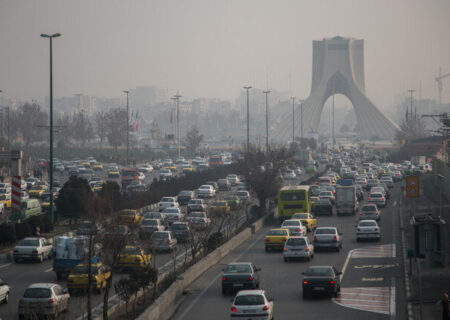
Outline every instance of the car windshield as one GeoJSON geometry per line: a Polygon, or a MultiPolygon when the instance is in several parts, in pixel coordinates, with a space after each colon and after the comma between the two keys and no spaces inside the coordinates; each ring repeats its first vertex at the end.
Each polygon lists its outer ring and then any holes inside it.
{"type": "Polygon", "coordinates": [[[319,196],[322,197],[328,197],[332,195],[332,192],[330,191],[324,191],[320,192],[319,196]]]}
{"type": "Polygon", "coordinates": [[[289,238],[287,242],[285,243],[288,245],[294,246],[298,245],[298,246],[302,245],[306,245],[306,243],[305,239],[301,238],[289,238]]]}
{"type": "Polygon", "coordinates": [[[24,239],[19,242],[19,246],[25,246],[34,247],[38,247],[39,245],[39,240],[35,239],[24,239]]]}
{"type": "Polygon", "coordinates": [[[262,295],[240,295],[235,298],[234,305],[261,305],[266,304],[262,295]]]}
{"type": "Polygon", "coordinates": [[[153,238],[160,239],[164,239],[169,237],[169,234],[166,232],[157,232],[153,233],[153,238]]]}
{"type": "Polygon", "coordinates": [[[24,293],[23,297],[26,298],[47,298],[51,297],[51,290],[47,288],[27,288],[24,293]]]}
{"type": "Polygon", "coordinates": [[[328,267],[309,267],[305,274],[307,276],[332,276],[333,274],[332,269],[328,267]]]}
{"type": "Polygon", "coordinates": [[[192,194],[192,192],[190,191],[181,191],[179,194],[179,196],[191,196],[192,194]]]}
{"type": "Polygon", "coordinates": [[[161,202],[174,202],[174,199],[170,197],[166,197],[162,198],[161,202]]]}
{"type": "Polygon", "coordinates": [[[158,221],[153,219],[144,219],[142,223],[142,225],[158,225],[158,221]]]}
{"type": "Polygon", "coordinates": [[[177,208],[166,208],[165,210],[164,208],[164,213],[179,213],[179,209],[177,208]]]}
{"type": "Polygon", "coordinates": [[[192,199],[194,200],[190,200],[189,204],[201,204],[202,202],[202,200],[198,199],[192,199]]]}
{"type": "Polygon", "coordinates": [[[251,273],[252,271],[251,267],[247,264],[232,264],[228,265],[224,272],[227,273],[251,273]]]}
{"type": "Polygon", "coordinates": [[[364,222],[360,222],[359,225],[360,227],[375,226],[376,226],[376,223],[373,221],[362,221],[364,222]]]}
{"type": "Polygon", "coordinates": [[[363,206],[361,210],[361,211],[365,212],[372,211],[376,211],[376,208],[373,206],[363,206]]]}
{"type": "MultiPolygon", "coordinates": [[[[87,274],[88,272],[88,266],[86,265],[77,265],[72,271],[73,274],[87,274]]],[[[96,273],[98,271],[98,267],[94,265],[91,266],[92,273],[96,273]]]]}
{"type": "Polygon", "coordinates": [[[283,227],[288,226],[299,226],[299,222],[297,221],[284,221],[282,225],[283,227]]]}
{"type": "Polygon", "coordinates": [[[316,230],[316,234],[334,234],[336,233],[335,229],[331,228],[319,228],[317,229],[316,230]]]}
{"type": "Polygon", "coordinates": [[[270,230],[268,233],[269,236],[284,236],[288,234],[289,233],[285,230],[270,230]]]}
{"type": "Polygon", "coordinates": [[[382,196],[382,194],[378,193],[375,193],[371,194],[371,197],[374,198],[381,198],[382,196]]]}
{"type": "Polygon", "coordinates": [[[189,213],[189,217],[193,218],[198,217],[199,217],[203,218],[204,216],[204,214],[200,212],[194,212],[190,214],[189,213]]]}
{"type": "Polygon", "coordinates": [[[172,224],[171,228],[175,230],[185,230],[187,229],[187,225],[185,224],[172,224]]]}
{"type": "Polygon", "coordinates": [[[121,253],[124,254],[133,255],[137,255],[141,254],[141,249],[137,247],[127,247],[123,249],[121,253]]]}
{"type": "Polygon", "coordinates": [[[296,213],[293,217],[297,218],[298,219],[308,219],[308,214],[304,213],[296,213]]]}

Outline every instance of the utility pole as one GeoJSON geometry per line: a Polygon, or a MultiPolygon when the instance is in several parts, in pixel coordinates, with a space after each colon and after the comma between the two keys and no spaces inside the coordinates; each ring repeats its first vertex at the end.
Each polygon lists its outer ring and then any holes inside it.
{"type": "Polygon", "coordinates": [[[295,101],[296,97],[291,97],[292,103],[292,142],[294,142],[295,136],[295,101]]]}
{"type": "Polygon", "coordinates": [[[301,139],[303,139],[303,106],[304,100],[301,99],[299,100],[300,104],[300,108],[301,124],[301,139]]]}
{"type": "Polygon", "coordinates": [[[177,119],[176,130],[177,150],[178,158],[180,158],[180,138],[179,119],[179,100],[182,96],[177,93],[172,99],[176,102],[176,110],[177,116],[176,114],[177,119]]]}
{"type": "Polygon", "coordinates": [[[267,90],[262,92],[266,95],[266,152],[270,151],[269,150],[269,125],[268,102],[268,94],[272,91],[267,90]]]}
{"type": "Polygon", "coordinates": [[[53,38],[60,37],[61,35],[60,33],[56,33],[51,35],[45,34],[39,35],[44,38],[48,38],[50,41],[50,152],[49,156],[50,156],[49,162],[50,184],[50,198],[49,211],[50,215],[51,223],[54,224],[53,199],[54,197],[53,194],[53,78],[52,55],[52,42],[53,38]]]}
{"type": "Polygon", "coordinates": [[[332,128],[333,146],[333,151],[335,148],[335,141],[336,143],[335,136],[335,105],[334,94],[332,97],[332,128]]]}
{"type": "Polygon", "coordinates": [[[126,167],[128,167],[129,153],[129,90],[125,90],[122,92],[126,94],[127,107],[127,111],[126,128],[126,167]]]}
{"type": "Polygon", "coordinates": [[[253,88],[250,86],[245,86],[242,88],[246,89],[247,93],[247,152],[249,152],[250,148],[250,139],[249,122],[249,89],[253,88]]]}
{"type": "Polygon", "coordinates": [[[413,106],[412,108],[413,100],[413,93],[417,90],[409,89],[408,91],[410,94],[410,120],[413,120],[413,106]]]}

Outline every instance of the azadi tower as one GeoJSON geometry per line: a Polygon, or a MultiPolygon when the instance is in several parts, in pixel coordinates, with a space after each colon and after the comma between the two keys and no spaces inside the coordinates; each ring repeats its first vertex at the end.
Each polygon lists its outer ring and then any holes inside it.
{"type": "Polygon", "coordinates": [[[317,132],[324,104],[329,97],[335,94],[342,94],[350,100],[354,108],[362,139],[369,139],[376,137],[382,139],[391,140],[395,136],[395,132],[400,130],[399,126],[376,107],[366,96],[364,76],[364,41],[350,38],[335,37],[317,41],[313,41],[313,62],[311,95],[304,101],[303,108],[303,124],[307,126],[305,127],[317,132]]]}

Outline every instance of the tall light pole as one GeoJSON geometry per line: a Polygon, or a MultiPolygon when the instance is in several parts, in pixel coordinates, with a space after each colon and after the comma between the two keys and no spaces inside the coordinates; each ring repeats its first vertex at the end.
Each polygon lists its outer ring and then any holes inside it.
{"type": "Polygon", "coordinates": [[[413,117],[413,110],[412,106],[413,100],[413,93],[417,90],[409,89],[408,88],[408,92],[410,93],[410,118],[412,121],[413,117]]]}
{"type": "Polygon", "coordinates": [[[303,106],[304,100],[302,99],[299,100],[300,104],[300,110],[301,126],[301,139],[303,139],[303,106]]]}
{"type": "Polygon", "coordinates": [[[291,97],[292,103],[292,142],[294,142],[295,136],[295,101],[296,97],[291,97]]]}
{"type": "Polygon", "coordinates": [[[245,86],[242,88],[246,89],[247,93],[247,152],[249,152],[250,148],[250,138],[249,121],[249,89],[253,88],[250,86],[245,86]]]}
{"type": "Polygon", "coordinates": [[[269,121],[268,104],[268,94],[272,91],[267,90],[262,92],[265,94],[266,106],[266,152],[270,151],[269,150],[269,121]]]}
{"type": "Polygon", "coordinates": [[[335,149],[335,141],[336,143],[335,136],[335,105],[334,94],[332,97],[332,129],[333,145],[333,149],[335,149]]]}
{"type": "Polygon", "coordinates": [[[126,94],[127,115],[126,120],[126,167],[128,167],[129,155],[129,115],[129,90],[125,90],[122,92],[126,94]]]}
{"type": "Polygon", "coordinates": [[[40,36],[44,38],[48,38],[50,45],[50,116],[50,150],[49,154],[50,158],[49,169],[50,177],[50,198],[49,211],[50,215],[51,223],[54,224],[53,200],[53,142],[53,77],[52,54],[52,42],[53,38],[61,37],[61,33],[55,33],[50,35],[48,34],[41,34],[40,36]]]}
{"type": "Polygon", "coordinates": [[[179,100],[182,96],[177,93],[172,99],[176,102],[176,110],[177,116],[176,114],[177,119],[176,130],[177,150],[178,157],[179,159],[181,154],[180,151],[180,139],[179,120],[179,100]]]}

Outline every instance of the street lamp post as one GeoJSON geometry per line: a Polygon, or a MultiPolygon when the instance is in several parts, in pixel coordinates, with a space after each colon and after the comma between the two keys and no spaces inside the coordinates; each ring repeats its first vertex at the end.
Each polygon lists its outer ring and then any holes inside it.
{"type": "Polygon", "coordinates": [[[126,94],[127,106],[127,112],[126,129],[126,167],[128,167],[129,153],[129,91],[127,90],[125,90],[122,92],[126,94]]]}
{"type": "Polygon", "coordinates": [[[303,139],[303,106],[304,100],[299,100],[300,104],[300,110],[301,126],[301,139],[303,139]]]}
{"type": "Polygon", "coordinates": [[[270,151],[269,150],[269,122],[268,105],[268,94],[272,91],[266,90],[268,91],[263,91],[266,97],[266,152],[270,151]]]}
{"type": "Polygon", "coordinates": [[[53,77],[52,54],[52,42],[53,38],[61,37],[61,33],[55,33],[50,35],[48,34],[41,34],[40,36],[44,38],[48,38],[50,43],[50,116],[50,151],[49,168],[50,178],[49,176],[50,182],[50,198],[49,211],[52,225],[54,223],[53,200],[53,142],[53,77]]]}
{"type": "Polygon", "coordinates": [[[296,97],[291,97],[292,103],[292,142],[294,142],[295,136],[295,118],[294,120],[295,112],[295,101],[296,97]]]}
{"type": "Polygon", "coordinates": [[[177,119],[176,128],[176,132],[177,150],[177,155],[179,159],[181,155],[180,144],[180,139],[179,118],[179,100],[182,96],[177,93],[172,99],[176,102],[176,121],[177,119]]]}
{"type": "Polygon", "coordinates": [[[445,176],[438,174],[437,176],[439,180],[440,189],[439,206],[439,214],[441,218],[442,216],[442,186],[444,179],[445,181],[445,176]]]}
{"type": "Polygon", "coordinates": [[[247,93],[247,152],[249,152],[250,148],[250,139],[249,122],[249,89],[253,88],[250,86],[245,86],[242,88],[246,89],[247,93]]]}

